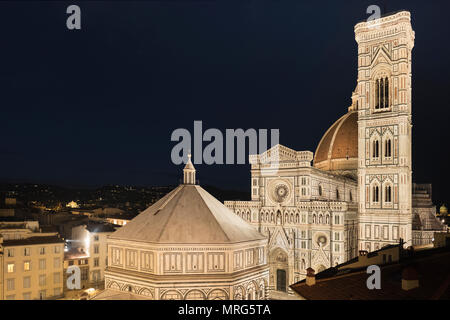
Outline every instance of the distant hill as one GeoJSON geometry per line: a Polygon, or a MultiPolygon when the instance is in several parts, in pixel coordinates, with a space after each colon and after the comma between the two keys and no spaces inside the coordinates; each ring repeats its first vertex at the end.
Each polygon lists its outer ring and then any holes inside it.
{"type": "Polygon", "coordinates": [[[235,190],[226,190],[220,189],[214,186],[206,185],[207,186],[202,186],[203,188],[215,197],[220,201],[223,202],[228,200],[239,201],[251,201],[250,192],[239,191],[235,190]]]}

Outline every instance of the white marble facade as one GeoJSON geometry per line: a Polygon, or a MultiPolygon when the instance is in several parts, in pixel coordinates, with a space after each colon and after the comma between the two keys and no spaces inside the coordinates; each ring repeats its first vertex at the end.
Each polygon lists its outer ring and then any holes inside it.
{"type": "Polygon", "coordinates": [[[308,151],[297,152],[281,145],[277,145],[260,156],[252,156],[252,201],[226,201],[225,205],[269,238],[268,251],[270,274],[269,289],[290,292],[288,286],[306,276],[306,269],[310,267],[319,271],[344,262],[354,257],[357,253],[357,184],[352,178],[341,176],[312,167],[313,153],[308,151]],[[261,161],[269,154],[279,154],[280,169],[276,170],[261,161]]]}
{"type": "Polygon", "coordinates": [[[358,45],[358,72],[357,83],[348,112],[328,129],[318,145],[315,156],[309,151],[297,152],[279,144],[261,155],[250,156],[251,168],[251,201],[226,201],[225,205],[260,230],[269,239],[268,252],[270,271],[269,289],[285,291],[287,286],[305,277],[307,268],[311,267],[317,272],[355,257],[359,250],[375,251],[386,245],[398,243],[402,238],[406,246],[412,245],[412,210],[411,131],[412,127],[411,82],[411,53],[415,42],[409,12],[402,11],[370,22],[359,22],[355,27],[355,38],[358,45]]]}

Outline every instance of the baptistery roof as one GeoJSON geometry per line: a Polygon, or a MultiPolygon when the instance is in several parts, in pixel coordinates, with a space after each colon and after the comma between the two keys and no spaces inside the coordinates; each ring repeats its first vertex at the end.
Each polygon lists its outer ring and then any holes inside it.
{"type": "Polygon", "coordinates": [[[358,115],[357,111],[352,110],[337,120],[326,132],[320,141],[316,150],[314,158],[314,167],[322,170],[331,171],[347,171],[357,170],[358,150],[358,115]]]}
{"type": "Polygon", "coordinates": [[[265,237],[241,218],[236,215],[219,201],[198,185],[192,184],[182,184],[176,188],[164,197],[141,213],[124,226],[110,236],[110,239],[115,239],[166,244],[225,244],[252,241],[265,239],[265,237]]]}

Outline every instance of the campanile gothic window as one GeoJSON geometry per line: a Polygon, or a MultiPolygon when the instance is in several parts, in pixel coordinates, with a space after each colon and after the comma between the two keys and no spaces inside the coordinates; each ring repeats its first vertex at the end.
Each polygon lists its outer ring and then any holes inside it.
{"type": "Polygon", "coordinates": [[[391,186],[386,186],[385,191],[385,202],[391,202],[392,200],[392,190],[391,186]]]}
{"type": "Polygon", "coordinates": [[[391,139],[387,139],[389,140],[386,140],[385,145],[385,157],[391,157],[392,155],[392,144],[391,139]]]}
{"type": "Polygon", "coordinates": [[[375,140],[374,142],[373,140],[373,156],[374,158],[378,158],[379,156],[379,149],[380,151],[379,144],[379,140],[375,140]]]}
{"type": "Polygon", "coordinates": [[[389,81],[388,77],[384,77],[377,79],[375,82],[375,108],[376,110],[389,108],[389,81]]]}
{"type": "Polygon", "coordinates": [[[373,189],[373,202],[375,203],[379,202],[379,188],[378,186],[374,186],[373,189]]]}

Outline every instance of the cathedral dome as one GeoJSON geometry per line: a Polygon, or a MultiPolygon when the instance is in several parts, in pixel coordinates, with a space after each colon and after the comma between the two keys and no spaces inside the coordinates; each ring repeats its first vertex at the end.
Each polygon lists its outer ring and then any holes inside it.
{"type": "Polygon", "coordinates": [[[316,150],[314,158],[314,167],[327,171],[332,171],[338,173],[348,173],[352,175],[356,174],[358,163],[358,126],[357,122],[358,118],[358,112],[352,110],[337,120],[326,132],[320,141],[316,150]]]}

